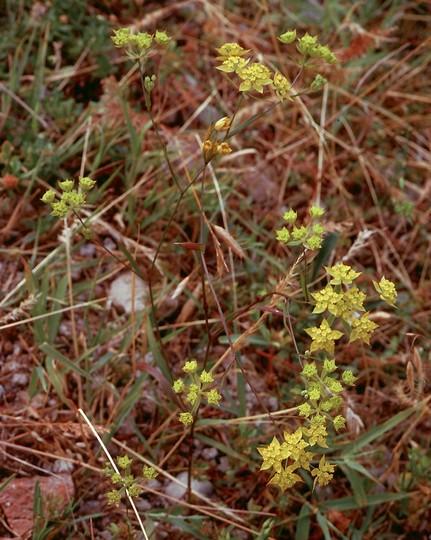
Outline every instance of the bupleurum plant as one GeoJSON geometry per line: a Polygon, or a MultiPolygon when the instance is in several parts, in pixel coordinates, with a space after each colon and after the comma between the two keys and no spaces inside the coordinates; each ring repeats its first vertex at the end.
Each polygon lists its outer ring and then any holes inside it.
{"type": "MultiPolygon", "coordinates": [[[[354,386],[356,378],[351,370],[343,370],[340,376],[334,353],[336,342],[346,335],[349,342],[361,340],[369,345],[371,336],[378,325],[369,319],[370,314],[365,308],[366,294],[357,287],[355,280],[362,274],[341,263],[325,268],[329,279],[327,285],[321,290],[311,294],[315,304],[313,313],[326,315],[318,326],[310,327],[305,330],[312,340],[301,361],[303,369],[301,373],[305,386],[303,393],[304,402],[297,407],[299,415],[305,419],[304,425],[298,427],[294,433],[284,430],[282,443],[275,437],[267,447],[257,448],[263,459],[261,470],[271,470],[272,474],[269,484],[277,485],[283,491],[302,481],[301,476],[296,471],[301,468],[309,471],[314,479],[314,485],[326,486],[333,477],[335,465],[328,463],[324,453],[315,467],[312,462],[318,448],[328,448],[328,429],[332,426],[337,431],[345,427],[346,420],[342,414],[336,414],[344,404],[341,394],[347,387],[354,386]],[[342,330],[336,329],[337,321],[342,330]]],[[[325,211],[313,205],[310,209],[311,222],[306,225],[296,226],[297,214],[290,208],[283,216],[288,225],[277,231],[277,240],[292,246],[302,244],[304,248],[312,250],[320,248],[325,230],[323,224],[314,222],[321,217],[325,211]]],[[[381,299],[391,306],[395,306],[397,294],[394,284],[383,276],[379,282],[373,281],[374,287],[379,294],[381,299]]]]}
{"type": "MultiPolygon", "coordinates": [[[[307,69],[315,69],[320,63],[336,63],[335,56],[328,47],[320,44],[316,36],[305,35],[298,38],[294,29],[279,36],[279,40],[286,45],[296,42],[299,71],[292,83],[278,69],[271,69],[260,62],[253,61],[248,55],[251,51],[236,43],[226,43],[217,48],[219,65],[217,69],[225,74],[241,94],[239,104],[251,94],[263,95],[272,91],[276,98],[268,110],[261,113],[233,129],[236,113],[219,119],[210,126],[202,144],[202,155],[205,168],[214,158],[230,154],[232,150],[228,142],[229,138],[249,125],[274,107],[299,95],[317,90],[328,81],[319,74],[301,89],[294,88],[302,72],[307,69]]],[[[292,435],[285,433],[285,442],[279,443],[275,438],[268,448],[259,450],[264,457],[263,469],[274,468],[275,475],[271,481],[285,489],[300,478],[293,471],[300,466],[309,469],[314,454],[303,449],[319,443],[326,444],[326,431],[324,423],[329,411],[341,405],[338,394],[343,389],[340,382],[330,375],[336,368],[330,370],[327,362],[319,374],[310,372],[310,390],[314,407],[308,416],[310,420],[308,430],[300,428],[292,435]],[[317,388],[322,385],[321,396],[313,391],[312,384],[317,388]],[[285,463],[290,458],[291,464],[285,463]]],[[[181,378],[174,381],[173,388],[177,394],[184,394],[186,403],[190,404],[192,410],[179,413],[179,419],[186,427],[193,426],[202,400],[217,406],[222,398],[215,386],[212,374],[204,370],[199,375],[197,361],[193,360],[185,363],[183,370],[188,376],[189,380],[181,378]]],[[[144,70],[144,59],[154,44],[166,45],[170,39],[165,33],[157,32],[154,36],[147,33],[132,34],[129,28],[123,28],[116,31],[113,40],[115,46],[123,49],[128,57],[138,62],[147,109],[151,113],[150,94],[156,83],[154,75],[146,76],[144,70]]],[[[314,204],[310,209],[310,224],[295,227],[296,213],[291,210],[285,214],[286,223],[293,225],[290,231],[285,227],[277,233],[278,239],[290,245],[302,245],[305,249],[316,250],[322,246],[324,228],[320,221],[324,211],[314,204]]],[[[326,463],[324,456],[314,474],[321,483],[326,482],[334,467],[326,463]]],[[[319,341],[318,335],[311,346],[311,353],[319,341]]],[[[352,379],[344,375],[345,384],[354,383],[352,379]]],[[[341,420],[336,420],[335,424],[338,428],[341,420]]],[[[208,220],[203,220],[209,228],[208,220]]],[[[170,158],[165,154],[168,164],[170,158]]],[[[329,333],[327,339],[335,334],[329,333]]],[[[321,331],[325,331],[325,322],[321,331]]]]}

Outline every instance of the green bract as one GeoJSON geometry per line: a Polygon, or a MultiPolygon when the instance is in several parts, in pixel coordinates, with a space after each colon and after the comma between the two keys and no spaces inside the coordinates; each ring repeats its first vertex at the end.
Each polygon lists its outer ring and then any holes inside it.
{"type": "Polygon", "coordinates": [[[155,34],[154,38],[157,44],[162,45],[166,45],[171,39],[167,34],[165,31],[159,31],[157,30],[155,34]]]}
{"type": "Polygon", "coordinates": [[[54,202],[56,194],[54,190],[49,190],[42,196],[41,201],[47,204],[52,204],[50,203],[54,202]]]}
{"type": "Polygon", "coordinates": [[[285,44],[289,44],[296,40],[296,30],[289,30],[291,31],[287,31],[283,34],[278,37],[279,41],[280,41],[285,44]]]}
{"type": "Polygon", "coordinates": [[[88,191],[94,187],[96,183],[95,181],[88,177],[80,177],[79,180],[79,185],[83,190],[88,191]]]}
{"type": "Polygon", "coordinates": [[[58,184],[60,189],[64,192],[69,192],[73,189],[74,183],[74,181],[70,180],[67,180],[63,181],[59,181],[58,184]]]}
{"type": "Polygon", "coordinates": [[[310,86],[310,90],[315,91],[319,89],[328,82],[327,79],[326,79],[319,74],[318,74],[313,81],[310,86]]]}

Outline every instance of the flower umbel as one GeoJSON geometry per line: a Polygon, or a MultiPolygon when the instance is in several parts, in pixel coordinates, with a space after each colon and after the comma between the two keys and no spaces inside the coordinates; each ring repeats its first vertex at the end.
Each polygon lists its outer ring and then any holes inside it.
{"type": "Polygon", "coordinates": [[[263,93],[263,87],[272,84],[271,73],[269,69],[260,63],[254,63],[249,66],[238,70],[238,74],[244,82],[239,86],[239,90],[243,92],[254,90],[260,93],[263,93]]]}
{"type": "Polygon", "coordinates": [[[312,352],[320,349],[325,350],[332,355],[334,351],[334,341],[342,337],[343,333],[336,330],[332,330],[327,320],[325,318],[319,327],[312,327],[305,330],[312,338],[313,340],[311,344],[310,351],[312,352]]]}
{"type": "Polygon", "coordinates": [[[316,477],[314,483],[314,487],[317,483],[321,486],[325,486],[331,481],[333,477],[333,473],[335,469],[335,466],[328,463],[326,463],[326,456],[322,456],[319,462],[319,467],[312,470],[311,474],[316,477]]]}
{"type": "Polygon", "coordinates": [[[276,94],[280,101],[282,101],[285,99],[292,100],[291,93],[291,85],[287,79],[287,78],[283,76],[280,72],[276,71],[273,78],[273,86],[276,94]]]}
{"type": "Polygon", "coordinates": [[[397,296],[397,292],[394,283],[387,279],[383,276],[379,282],[372,281],[376,290],[379,294],[381,299],[391,306],[396,308],[395,304],[397,296]]]}
{"type": "Polygon", "coordinates": [[[75,181],[67,179],[63,181],[59,181],[58,184],[61,193],[60,198],[56,200],[56,192],[53,190],[48,190],[41,198],[42,202],[51,206],[51,215],[56,216],[64,219],[72,210],[76,212],[85,204],[88,192],[95,186],[96,182],[87,176],[83,178],[79,178],[79,192],[75,187],[75,181]]]}
{"type": "Polygon", "coordinates": [[[330,275],[334,278],[329,281],[333,285],[338,285],[342,284],[347,285],[351,284],[362,272],[356,272],[349,266],[341,263],[329,268],[325,267],[329,275],[330,275]]]}
{"type": "Polygon", "coordinates": [[[350,337],[349,342],[352,342],[358,339],[362,339],[366,343],[369,345],[371,335],[378,326],[377,324],[369,320],[369,312],[366,312],[361,318],[357,319],[352,319],[352,326],[353,328],[350,337]]]}

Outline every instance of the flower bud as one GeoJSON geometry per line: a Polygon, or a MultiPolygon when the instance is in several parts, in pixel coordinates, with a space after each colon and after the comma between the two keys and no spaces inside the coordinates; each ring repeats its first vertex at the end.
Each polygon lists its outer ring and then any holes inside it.
{"type": "Polygon", "coordinates": [[[224,117],[220,119],[215,123],[214,128],[217,131],[226,131],[230,129],[232,121],[232,119],[228,117],[224,117]]]}
{"type": "Polygon", "coordinates": [[[73,189],[74,185],[74,181],[72,180],[64,180],[63,182],[59,181],[58,184],[60,188],[63,192],[69,192],[73,189]]]}
{"type": "Polygon", "coordinates": [[[89,177],[80,177],[79,180],[79,185],[83,190],[88,191],[93,188],[96,183],[96,182],[89,177]]]}
{"type": "Polygon", "coordinates": [[[154,88],[155,86],[156,76],[154,75],[150,76],[152,77],[146,76],[144,80],[144,85],[145,89],[147,92],[151,92],[154,88]]]}
{"type": "Polygon", "coordinates": [[[161,45],[165,45],[169,42],[171,38],[163,31],[156,31],[154,38],[157,44],[161,45]]]}
{"type": "Polygon", "coordinates": [[[56,194],[54,190],[48,190],[41,198],[42,202],[47,203],[45,204],[50,204],[55,201],[55,196],[56,194]]]}
{"type": "Polygon", "coordinates": [[[326,79],[319,74],[317,74],[313,82],[311,83],[310,88],[312,91],[316,91],[317,90],[321,87],[327,83],[327,79],[326,79]]]}
{"type": "Polygon", "coordinates": [[[296,38],[296,30],[290,30],[292,31],[288,31],[278,37],[279,41],[280,41],[285,44],[289,44],[293,42],[296,38]]]}
{"type": "Polygon", "coordinates": [[[232,151],[232,150],[227,142],[224,142],[219,145],[218,146],[217,150],[220,155],[227,155],[231,153],[232,151]]]}

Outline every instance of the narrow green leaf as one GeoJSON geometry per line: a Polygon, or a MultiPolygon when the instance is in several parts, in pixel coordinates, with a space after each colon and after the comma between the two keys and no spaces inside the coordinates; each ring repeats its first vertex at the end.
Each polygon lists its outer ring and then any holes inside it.
{"type": "Polygon", "coordinates": [[[70,405],[68,400],[64,394],[63,387],[63,382],[54,364],[53,358],[47,356],[45,360],[45,364],[48,377],[50,383],[54,388],[63,403],[70,405]]]}
{"type": "Polygon", "coordinates": [[[302,506],[300,511],[295,534],[295,540],[305,540],[309,538],[310,526],[310,520],[312,513],[309,503],[304,503],[302,506]]]}
{"type": "Polygon", "coordinates": [[[16,474],[14,473],[0,485],[0,492],[4,490],[7,486],[16,476],[16,474]]]}
{"type": "Polygon", "coordinates": [[[363,479],[354,469],[347,466],[340,466],[347,477],[351,485],[353,492],[355,500],[359,507],[363,507],[367,505],[367,494],[364,487],[363,479]]]}
{"type": "Polygon", "coordinates": [[[45,342],[39,347],[41,351],[48,355],[59,362],[70,370],[76,373],[89,380],[92,380],[92,377],[85,371],[81,368],[74,362],[70,360],[49,344],[45,342]]]}
{"type": "MultiPolygon", "coordinates": [[[[323,501],[318,504],[319,509],[323,512],[326,512],[330,510],[341,510],[339,511],[353,510],[358,508],[356,500],[352,497],[345,497],[333,500],[323,501]]],[[[366,507],[391,502],[402,500],[410,497],[410,495],[406,493],[381,493],[377,494],[372,494],[367,496],[367,500],[366,507]]]]}
{"type": "Polygon", "coordinates": [[[388,431],[392,429],[398,425],[419,409],[424,404],[419,404],[402,411],[383,423],[377,426],[372,428],[354,441],[343,446],[341,446],[342,451],[342,455],[355,454],[388,431]]]}

